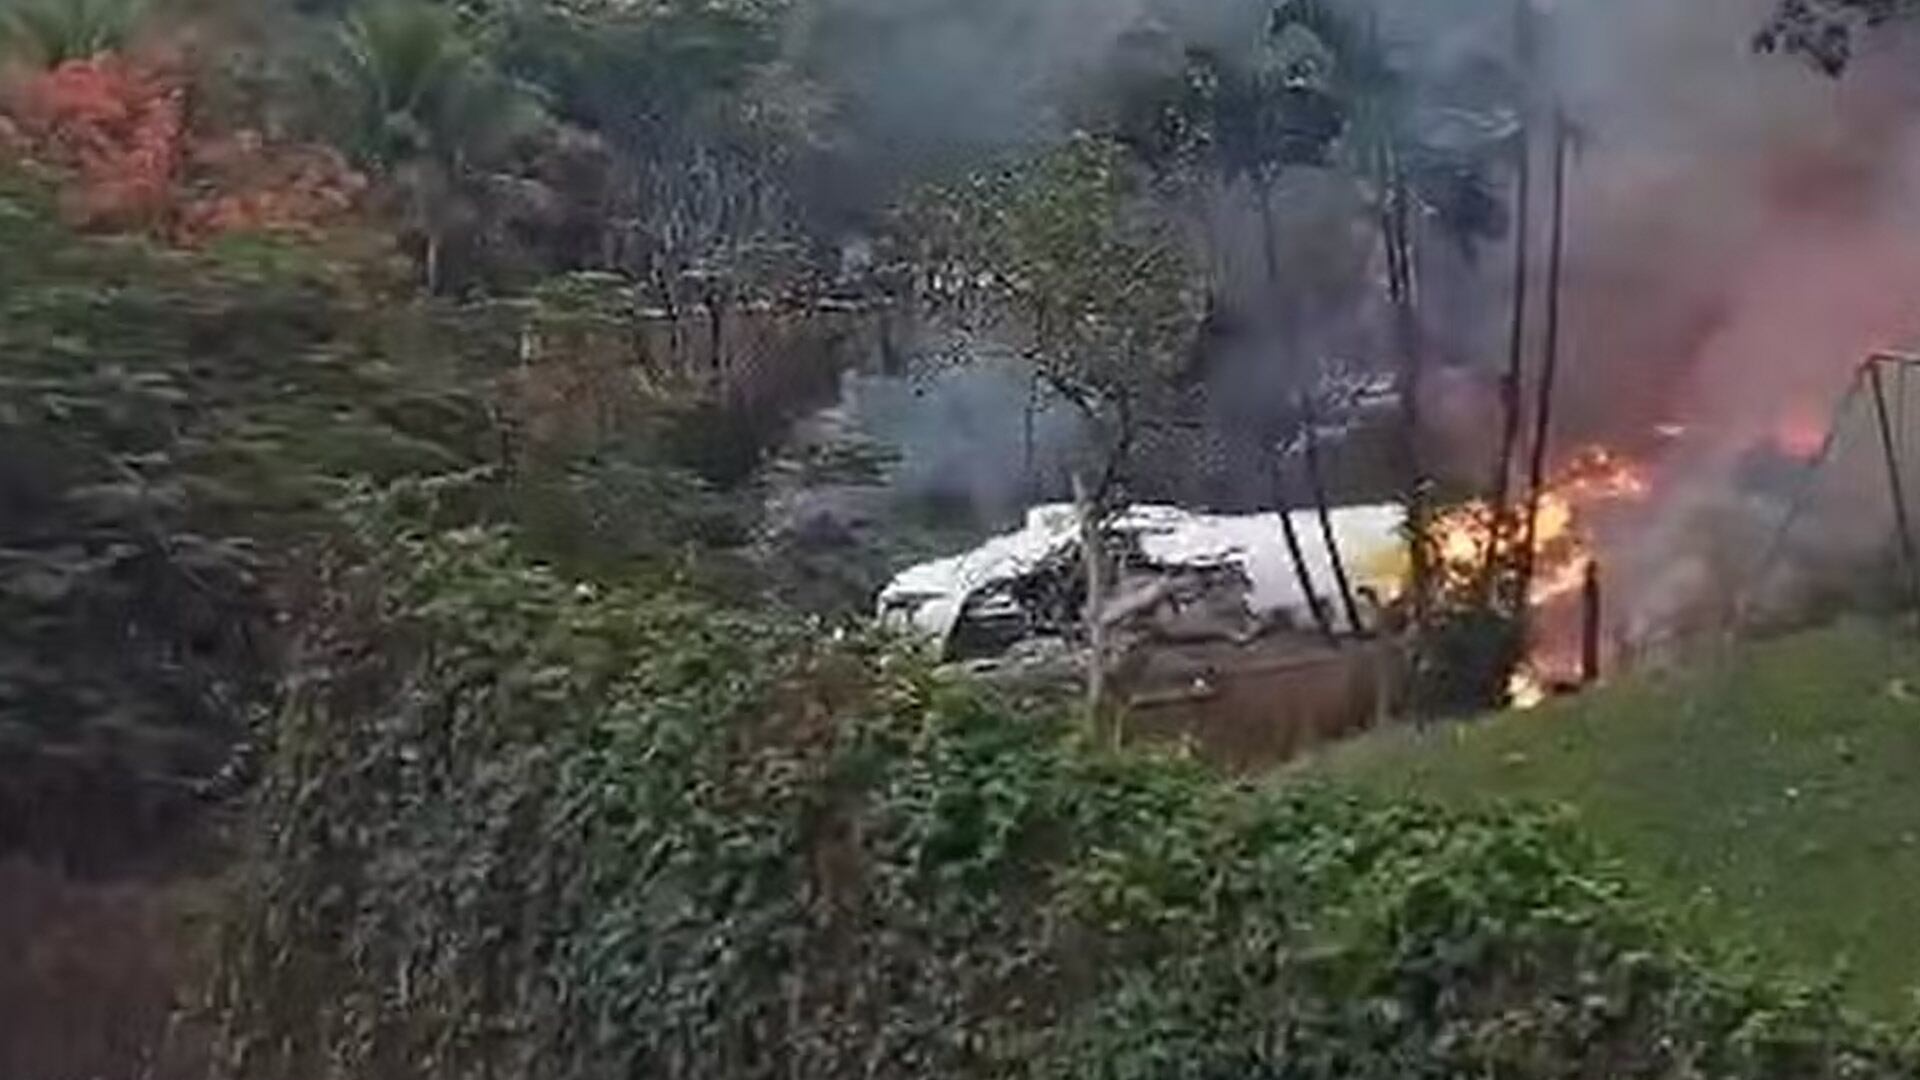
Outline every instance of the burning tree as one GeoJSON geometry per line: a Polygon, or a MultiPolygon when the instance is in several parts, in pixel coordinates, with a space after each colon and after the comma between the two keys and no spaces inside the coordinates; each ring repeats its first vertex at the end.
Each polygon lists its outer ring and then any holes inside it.
{"type": "Polygon", "coordinates": [[[1143,199],[1122,147],[1110,140],[1080,134],[1051,152],[926,192],[904,215],[925,299],[961,331],[955,351],[964,358],[987,340],[1011,347],[1030,366],[1042,388],[1082,416],[1095,440],[1093,460],[1073,478],[1082,513],[1089,596],[1086,622],[1094,657],[1090,665],[1089,694],[1097,709],[1104,700],[1105,639],[1100,607],[1108,573],[1100,541],[1105,522],[1119,506],[1128,461],[1154,399],[1191,356],[1204,307],[1188,250],[1175,229],[1143,199]]]}
{"type": "MultiPolygon", "coordinates": [[[[1472,708],[1506,697],[1521,704],[1539,694],[1543,683],[1573,676],[1572,647],[1538,624],[1561,622],[1575,600],[1592,610],[1598,599],[1587,595],[1598,587],[1593,518],[1609,507],[1639,503],[1651,494],[1651,478],[1640,464],[1601,445],[1580,448],[1529,493],[1522,508],[1477,498],[1440,509],[1429,527],[1440,633],[1436,634],[1435,695],[1443,703],[1472,708]]],[[[1598,661],[1584,655],[1599,646],[1596,639],[1581,642],[1581,676],[1588,677],[1598,661]]]]}

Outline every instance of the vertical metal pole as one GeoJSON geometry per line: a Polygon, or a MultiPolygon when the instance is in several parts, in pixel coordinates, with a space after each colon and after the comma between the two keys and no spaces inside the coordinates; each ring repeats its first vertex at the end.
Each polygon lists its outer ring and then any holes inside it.
{"type": "Polygon", "coordinates": [[[1912,365],[1905,363],[1897,363],[1898,378],[1895,388],[1893,406],[1893,418],[1897,440],[1897,448],[1903,460],[1908,450],[1910,429],[1907,404],[1910,396],[1908,390],[1908,378],[1912,365]]]}
{"type": "Polygon", "coordinates": [[[1884,384],[1883,369],[1886,362],[1877,357],[1869,361],[1869,373],[1884,454],[1888,470],[1889,488],[1894,507],[1904,566],[1907,573],[1910,595],[1916,612],[1920,612],[1920,555],[1916,554],[1915,540],[1905,495],[1903,479],[1895,435],[1890,416],[1884,384]]]}

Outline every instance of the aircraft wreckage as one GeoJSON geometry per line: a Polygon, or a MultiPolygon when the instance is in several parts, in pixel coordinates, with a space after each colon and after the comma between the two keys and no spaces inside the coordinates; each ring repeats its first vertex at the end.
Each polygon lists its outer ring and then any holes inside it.
{"type": "MultiPolygon", "coordinates": [[[[1252,641],[1274,633],[1313,629],[1312,607],[1289,549],[1279,513],[1216,516],[1164,505],[1135,505],[1109,519],[1103,532],[1116,571],[1102,617],[1154,641],[1252,641]]],[[[911,567],[894,578],[878,598],[878,616],[884,624],[925,638],[948,660],[973,661],[998,657],[1029,641],[1071,641],[1081,636],[1086,594],[1077,508],[1069,503],[1033,507],[1021,529],[992,538],[971,551],[911,567]]],[[[1333,546],[1350,581],[1364,626],[1341,628],[1372,631],[1402,590],[1407,568],[1404,508],[1396,504],[1333,507],[1324,522],[1315,510],[1291,513],[1305,574],[1330,610],[1338,610],[1333,546]]]]}

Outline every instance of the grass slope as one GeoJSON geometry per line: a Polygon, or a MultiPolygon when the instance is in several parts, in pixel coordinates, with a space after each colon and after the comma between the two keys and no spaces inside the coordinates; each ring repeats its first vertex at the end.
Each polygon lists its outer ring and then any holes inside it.
{"type": "Polygon", "coordinates": [[[1498,798],[1566,804],[1656,895],[1669,899],[1697,926],[1714,928],[1753,945],[1762,961],[1817,975],[1839,970],[1847,997],[1875,1011],[1905,1008],[1920,987],[1920,648],[1863,625],[1849,625],[1748,648],[1725,662],[1679,676],[1642,678],[1532,713],[1509,714],[1476,724],[1390,732],[1345,746],[1306,766],[1391,793],[1412,793],[1467,806],[1498,798]]]}

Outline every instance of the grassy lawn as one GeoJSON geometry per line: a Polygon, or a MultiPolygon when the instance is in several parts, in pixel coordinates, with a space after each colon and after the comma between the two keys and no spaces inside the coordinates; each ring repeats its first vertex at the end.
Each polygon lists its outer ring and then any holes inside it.
{"type": "Polygon", "coordinates": [[[1743,649],[1736,657],[1683,674],[1637,679],[1530,713],[1504,715],[1478,723],[1382,733],[1338,748],[1304,767],[1391,792],[1409,792],[1456,802],[1515,798],[1566,805],[1621,861],[1695,925],[1712,927],[1754,946],[1760,959],[1810,976],[1842,971],[1848,995],[1863,1007],[1881,1011],[1903,1008],[1920,988],[1920,643],[1904,642],[1866,625],[1849,625],[1743,649]]]}

